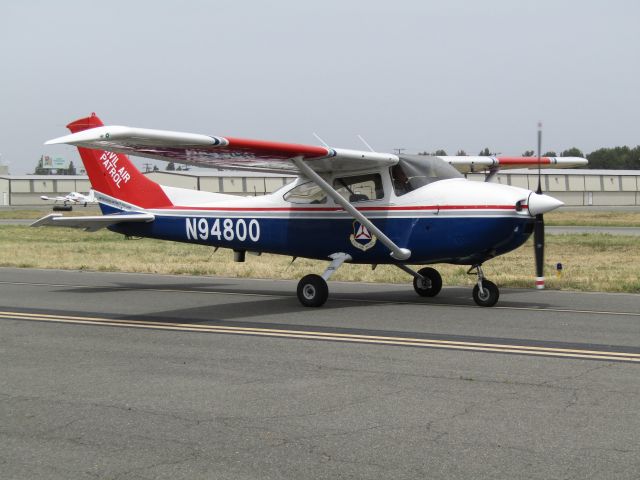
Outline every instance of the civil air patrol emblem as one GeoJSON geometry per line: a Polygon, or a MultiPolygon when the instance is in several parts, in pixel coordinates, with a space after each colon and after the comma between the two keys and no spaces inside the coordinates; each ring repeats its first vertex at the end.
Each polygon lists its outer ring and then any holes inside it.
{"type": "Polygon", "coordinates": [[[376,243],[377,239],[374,234],[373,236],[367,228],[358,221],[353,221],[353,232],[350,237],[350,240],[353,246],[363,251],[366,251],[373,247],[376,243]]]}

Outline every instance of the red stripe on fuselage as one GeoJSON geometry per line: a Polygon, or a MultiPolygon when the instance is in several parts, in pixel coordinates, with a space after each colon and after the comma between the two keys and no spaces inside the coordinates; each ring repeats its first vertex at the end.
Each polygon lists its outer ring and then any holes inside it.
{"type": "MultiPolygon", "coordinates": [[[[339,207],[238,207],[200,207],[178,206],[160,209],[163,210],[181,210],[214,211],[245,212],[251,211],[260,212],[339,212],[344,210],[339,207]]],[[[451,205],[439,206],[436,205],[432,206],[395,206],[373,207],[363,207],[357,209],[360,211],[418,211],[441,210],[516,210],[515,205],[451,205]]]]}

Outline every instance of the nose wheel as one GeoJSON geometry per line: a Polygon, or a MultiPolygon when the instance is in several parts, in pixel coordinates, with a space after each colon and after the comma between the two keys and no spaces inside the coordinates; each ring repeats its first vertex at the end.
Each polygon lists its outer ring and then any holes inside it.
{"type": "Polygon", "coordinates": [[[480,265],[476,265],[469,270],[467,274],[477,274],[478,278],[477,284],[474,287],[472,293],[473,298],[476,304],[483,307],[491,307],[495,305],[499,298],[499,288],[492,282],[485,279],[482,269],[480,265]]]}

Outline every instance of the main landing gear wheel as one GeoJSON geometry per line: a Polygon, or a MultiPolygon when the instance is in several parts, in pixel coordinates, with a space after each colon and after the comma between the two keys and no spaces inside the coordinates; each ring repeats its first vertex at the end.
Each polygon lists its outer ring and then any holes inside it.
{"type": "Polygon", "coordinates": [[[426,267],[419,270],[417,273],[424,278],[422,279],[414,276],[413,283],[414,289],[418,295],[425,297],[434,297],[441,291],[442,285],[442,278],[438,271],[430,267],[426,267]]]}
{"type": "Polygon", "coordinates": [[[472,292],[473,298],[476,304],[483,307],[490,307],[494,306],[497,302],[499,298],[499,290],[497,286],[492,282],[483,278],[482,283],[482,293],[480,290],[479,285],[475,285],[472,292]]]}
{"type": "Polygon", "coordinates": [[[302,305],[308,307],[320,307],[325,303],[328,297],[328,286],[326,281],[321,276],[314,274],[308,274],[299,281],[297,289],[297,297],[302,305]]]}

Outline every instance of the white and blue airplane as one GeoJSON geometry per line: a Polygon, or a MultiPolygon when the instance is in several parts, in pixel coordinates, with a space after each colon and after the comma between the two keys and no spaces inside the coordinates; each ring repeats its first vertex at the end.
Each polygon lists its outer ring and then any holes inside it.
{"type": "Polygon", "coordinates": [[[478,277],[471,296],[479,306],[493,306],[498,300],[499,288],[484,276],[482,266],[486,261],[520,247],[536,230],[537,287],[543,286],[542,263],[544,236],[542,215],[562,205],[558,199],[530,190],[495,183],[468,181],[461,172],[486,170],[490,178],[498,169],[530,166],[563,167],[587,164],[583,158],[469,156],[450,157],[402,155],[127,127],[105,126],[95,114],[68,124],[71,134],[45,142],[77,146],[103,215],[87,217],[66,217],[53,213],[35,222],[32,226],[67,226],[93,231],[103,228],[126,235],[200,244],[233,249],[236,261],[243,261],[246,251],[326,260],[330,263],[323,275],[309,274],[300,280],[296,293],[303,306],[319,307],[328,299],[327,279],[344,263],[392,264],[412,275],[415,292],[431,298],[441,292],[442,276],[433,267],[411,268],[438,263],[465,265],[478,277]],[[191,165],[298,174],[295,181],[263,197],[242,197],[159,185],[140,173],[128,159],[127,154],[191,165]]]}
{"type": "Polygon", "coordinates": [[[69,204],[80,204],[86,206],[89,204],[97,203],[96,202],[93,191],[91,189],[87,195],[77,192],[71,192],[66,195],[62,196],[50,197],[42,195],[40,198],[45,201],[49,201],[53,200],[55,204],[61,202],[65,207],[69,204]]]}

